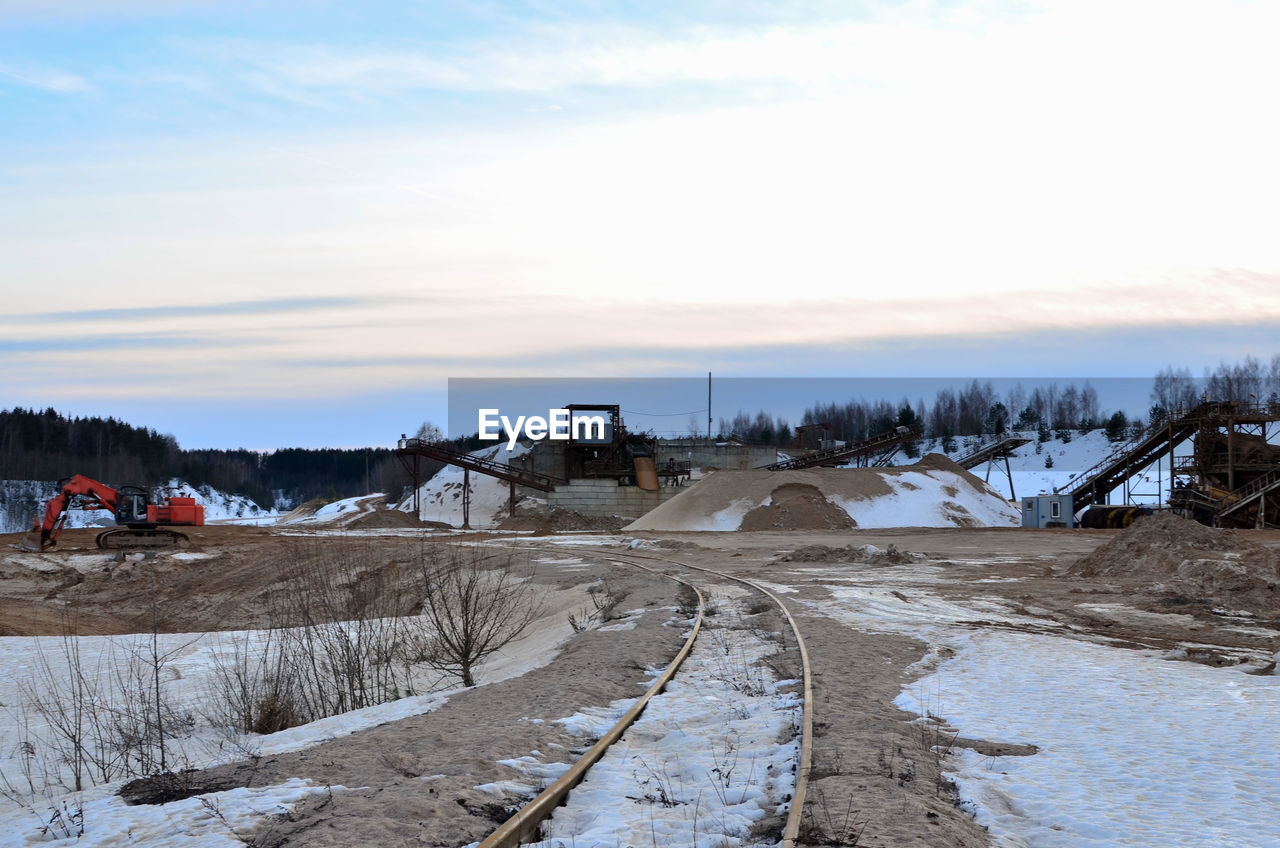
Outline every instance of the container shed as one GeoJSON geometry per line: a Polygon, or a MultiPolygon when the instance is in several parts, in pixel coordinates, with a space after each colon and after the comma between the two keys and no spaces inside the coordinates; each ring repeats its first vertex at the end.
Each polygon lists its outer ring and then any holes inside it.
{"type": "Polygon", "coordinates": [[[1022,498],[1022,526],[1036,528],[1073,527],[1073,497],[1069,494],[1040,494],[1035,496],[1022,498]]]}

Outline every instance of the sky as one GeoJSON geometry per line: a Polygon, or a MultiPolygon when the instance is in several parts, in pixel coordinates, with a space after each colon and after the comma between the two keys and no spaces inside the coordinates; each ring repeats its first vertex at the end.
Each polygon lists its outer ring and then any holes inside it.
{"type": "Polygon", "coordinates": [[[1276,353],[1280,314],[1280,114],[1273,108],[1280,6],[1269,2],[955,0],[884,2],[387,2],[139,0],[0,0],[0,403],[119,418],[174,434],[185,448],[384,445],[426,420],[445,422],[448,378],[647,377],[1134,377],[1276,353]]]}

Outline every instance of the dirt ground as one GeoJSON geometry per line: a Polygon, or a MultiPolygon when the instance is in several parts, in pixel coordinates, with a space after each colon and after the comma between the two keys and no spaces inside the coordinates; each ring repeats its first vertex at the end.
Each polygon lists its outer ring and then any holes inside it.
{"type": "MultiPolygon", "coordinates": [[[[1140,567],[1080,568],[1086,556],[1137,550],[1132,543],[1106,548],[1123,531],[908,529],[860,531],[604,534],[579,538],[592,544],[559,550],[588,561],[588,568],[540,564],[537,579],[558,586],[578,585],[608,575],[629,593],[623,608],[644,608],[635,629],[578,633],[549,665],[527,676],[470,690],[435,711],[289,754],[228,766],[199,777],[210,785],[267,784],[293,775],[344,788],[260,829],[258,845],[462,845],[495,828],[511,798],[497,798],[473,787],[516,775],[497,761],[540,751],[546,758],[568,760],[589,741],[566,734],[553,720],[643,692],[647,667],[663,666],[679,648],[679,632],[667,624],[676,594],[671,583],[616,563],[632,538],[650,539],[646,552],[794,588],[786,597],[808,644],[814,672],[815,763],[807,810],[806,845],[855,844],[863,846],[978,846],[990,844],[987,835],[958,804],[937,756],[921,741],[919,728],[891,702],[917,675],[928,645],[907,637],[864,633],[818,613],[804,602],[829,598],[832,568],[881,580],[889,588],[923,562],[938,578],[929,591],[958,600],[998,597],[1021,613],[1062,624],[1073,636],[1122,647],[1169,649],[1192,643],[1187,660],[1219,665],[1242,663],[1261,674],[1280,643],[1280,611],[1265,597],[1247,620],[1217,599],[1175,592],[1140,567]],[[811,561],[784,561],[785,554],[807,546],[858,547],[897,548],[895,558],[805,554],[811,561]]],[[[67,531],[57,553],[27,554],[7,548],[16,537],[0,537],[0,627],[5,635],[58,634],[69,621],[82,633],[132,632],[149,628],[156,609],[161,629],[179,631],[252,627],[266,623],[273,593],[288,590],[297,561],[341,553],[367,579],[407,585],[422,545],[464,539],[499,540],[503,534],[449,535],[425,541],[413,535],[301,536],[254,528],[207,527],[181,555],[121,562],[92,548],[92,532],[67,531]]],[[[1269,530],[1239,533],[1250,544],[1274,557],[1280,535],[1269,530]]],[[[987,753],[1031,754],[990,739],[955,742],[987,753]]],[[[549,542],[527,536],[505,536],[524,546],[549,542]]]]}

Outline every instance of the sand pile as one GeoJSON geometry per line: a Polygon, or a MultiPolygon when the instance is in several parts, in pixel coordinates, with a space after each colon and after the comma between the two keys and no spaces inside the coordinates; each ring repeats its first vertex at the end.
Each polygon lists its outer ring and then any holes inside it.
{"type": "Polygon", "coordinates": [[[536,535],[545,535],[556,532],[569,531],[598,531],[615,532],[621,527],[623,521],[615,517],[592,517],[561,508],[517,510],[517,514],[502,521],[497,528],[504,530],[531,531],[536,535]]]}
{"type": "Polygon", "coordinates": [[[324,498],[314,498],[301,504],[289,512],[281,516],[276,523],[281,524],[286,524],[293,523],[299,520],[313,516],[317,511],[328,503],[324,498]]]}
{"type": "Polygon", "coordinates": [[[757,507],[743,517],[739,530],[787,530],[802,527],[808,529],[852,529],[856,524],[846,511],[827,500],[819,489],[810,485],[789,483],[775,488],[768,504],[757,507]]]}
{"type": "Polygon", "coordinates": [[[419,521],[414,515],[392,508],[383,507],[360,515],[349,522],[346,526],[353,529],[439,528],[447,529],[451,526],[440,522],[419,521]]]}
{"type": "Polygon", "coordinates": [[[805,546],[778,557],[775,561],[780,562],[832,563],[868,563],[880,565],[890,565],[910,563],[924,558],[924,555],[900,550],[893,544],[882,550],[870,544],[858,546],[833,547],[822,545],[805,546]]]}
{"type": "Polygon", "coordinates": [[[1138,578],[1150,582],[1151,590],[1249,611],[1268,618],[1280,615],[1280,556],[1234,531],[1213,529],[1166,511],[1141,519],[1071,567],[1068,572],[1084,577],[1138,578]]]}
{"type": "Polygon", "coordinates": [[[942,455],[929,455],[913,466],[865,469],[809,469],[794,471],[722,471],[709,475],[628,526],[628,530],[685,531],[784,530],[832,530],[856,528],[979,526],[1018,526],[1021,514],[985,483],[942,455]]]}

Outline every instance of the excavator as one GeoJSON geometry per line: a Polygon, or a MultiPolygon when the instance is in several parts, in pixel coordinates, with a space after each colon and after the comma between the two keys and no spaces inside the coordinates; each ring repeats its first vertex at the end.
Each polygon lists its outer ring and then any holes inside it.
{"type": "Polygon", "coordinates": [[[48,501],[43,518],[37,517],[32,530],[19,546],[27,550],[45,550],[55,546],[67,517],[69,508],[74,502],[86,509],[103,509],[111,511],[119,526],[105,530],[96,537],[97,547],[105,549],[128,549],[165,547],[188,544],[189,540],[185,534],[164,528],[175,525],[202,526],[204,522],[204,507],[190,497],[173,496],[159,503],[152,503],[145,489],[135,486],[122,486],[117,490],[81,474],[59,482],[59,493],[48,501]]]}

